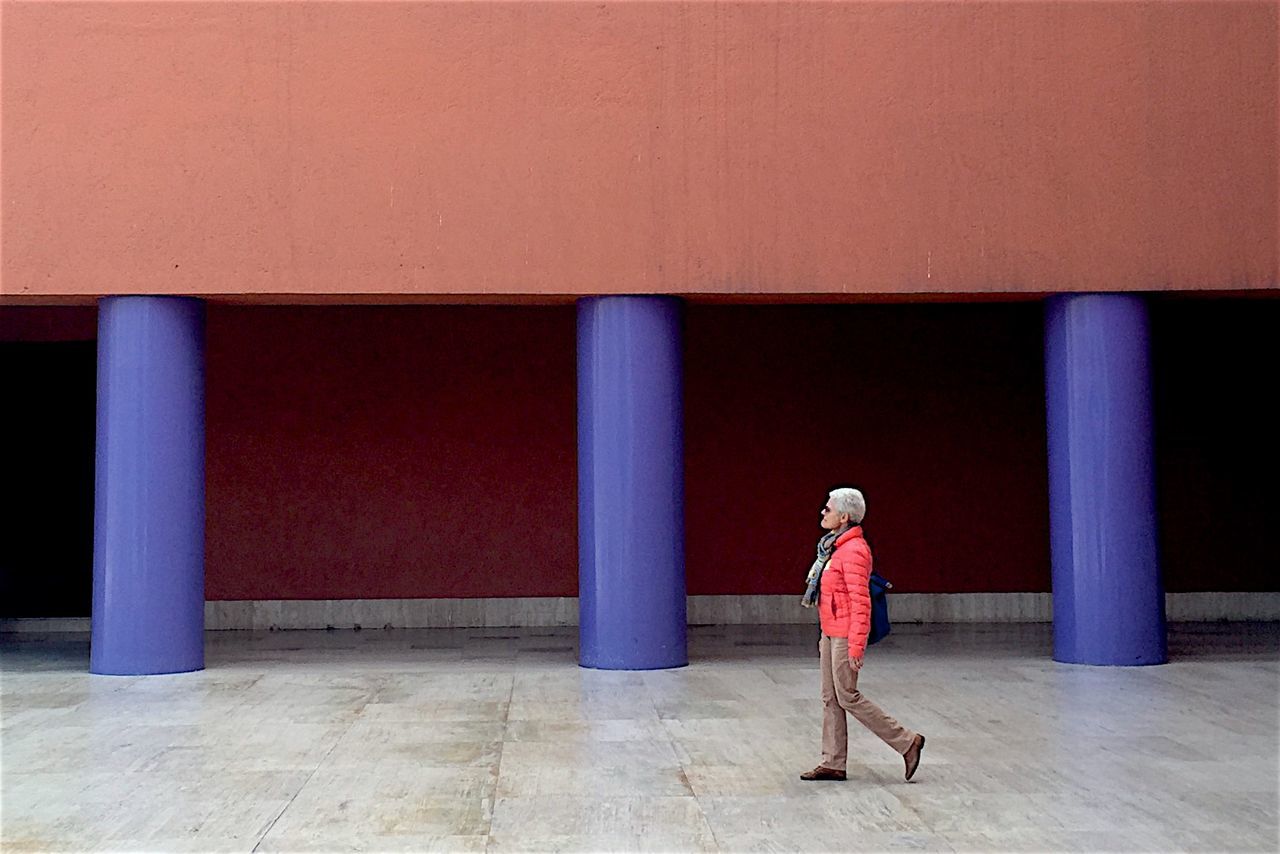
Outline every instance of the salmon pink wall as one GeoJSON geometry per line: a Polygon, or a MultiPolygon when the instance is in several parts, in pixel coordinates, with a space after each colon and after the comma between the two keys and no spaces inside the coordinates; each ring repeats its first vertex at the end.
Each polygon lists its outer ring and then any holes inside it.
{"type": "Polygon", "coordinates": [[[4,2],[2,22],[3,220],[0,296],[14,301],[118,293],[286,296],[647,293],[718,294],[962,293],[1264,288],[1277,286],[1278,5],[1274,2],[801,0],[774,2],[433,2],[206,2],[4,2]]]}

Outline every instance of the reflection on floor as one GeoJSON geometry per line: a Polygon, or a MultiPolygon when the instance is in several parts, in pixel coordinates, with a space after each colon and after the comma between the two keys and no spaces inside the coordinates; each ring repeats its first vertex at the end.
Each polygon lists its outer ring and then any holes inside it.
{"type": "Polygon", "coordinates": [[[90,677],[86,637],[0,637],[0,846],[4,851],[541,850],[777,851],[967,850],[1276,850],[1280,751],[1280,623],[1171,625],[1171,665],[1142,668],[1093,668],[1053,663],[1049,625],[903,626],[870,653],[859,687],[888,711],[929,738],[916,781],[903,783],[901,758],[856,725],[851,730],[849,777],[846,783],[801,783],[797,775],[818,762],[820,719],[814,630],[804,627],[691,628],[689,667],[670,671],[602,672],[576,667],[576,630],[528,629],[209,633],[206,671],[172,677],[90,677]]]}

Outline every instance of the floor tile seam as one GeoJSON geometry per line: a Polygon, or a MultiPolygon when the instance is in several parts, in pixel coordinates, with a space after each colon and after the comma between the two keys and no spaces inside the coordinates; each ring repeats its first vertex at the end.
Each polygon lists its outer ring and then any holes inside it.
{"type": "Polygon", "coordinates": [[[344,731],[334,742],[326,753],[321,757],[301,784],[285,804],[264,829],[250,850],[251,854],[258,851],[260,846],[280,819],[315,776],[318,771],[352,730],[359,719],[358,716],[349,723],[344,731]]]}
{"type": "Polygon", "coordinates": [[[510,731],[511,709],[517,679],[513,674],[508,693],[507,701],[504,707],[502,736],[499,742],[499,749],[487,826],[485,830],[485,852],[491,851],[494,843],[492,831],[498,802],[498,791],[501,784],[502,764],[504,758],[508,732],[510,731]]]}
{"type": "Polygon", "coordinates": [[[666,719],[659,718],[659,723],[668,740],[670,748],[680,769],[681,776],[692,800],[711,835],[711,840],[717,852],[726,850],[721,844],[719,836],[713,823],[697,792],[689,781],[688,772],[688,767],[681,759],[676,740],[666,719]]]}

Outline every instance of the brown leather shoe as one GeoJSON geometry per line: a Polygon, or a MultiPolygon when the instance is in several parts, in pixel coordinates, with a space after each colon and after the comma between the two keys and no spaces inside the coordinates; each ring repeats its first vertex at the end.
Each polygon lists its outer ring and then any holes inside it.
{"type": "Polygon", "coordinates": [[[919,765],[922,750],[925,744],[925,737],[921,734],[917,734],[912,744],[909,748],[903,755],[905,763],[905,780],[910,781],[914,775],[919,765]]]}
{"type": "Polygon", "coordinates": [[[846,772],[842,770],[831,769],[823,766],[818,766],[812,770],[801,774],[800,779],[804,781],[846,781],[846,772]]]}

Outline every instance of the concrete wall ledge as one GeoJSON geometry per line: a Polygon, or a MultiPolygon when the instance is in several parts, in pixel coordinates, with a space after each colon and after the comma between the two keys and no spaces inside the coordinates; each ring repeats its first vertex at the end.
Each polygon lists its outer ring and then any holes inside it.
{"type": "MultiPolygon", "coordinates": [[[[526,598],[442,599],[262,600],[206,602],[206,630],[266,630],[418,628],[468,628],[514,626],[575,626],[578,618],[577,597],[535,597],[526,598]]],[[[890,614],[895,623],[999,623],[1052,621],[1052,596],[1048,593],[994,593],[918,594],[890,594],[890,614]]],[[[815,612],[798,607],[798,596],[786,595],[688,596],[688,624],[805,624],[815,620],[815,612]]],[[[1199,592],[1166,594],[1167,618],[1172,622],[1237,621],[1280,621],[1280,592],[1199,592]]],[[[0,633],[88,632],[91,620],[82,618],[0,618],[0,633]]]]}

